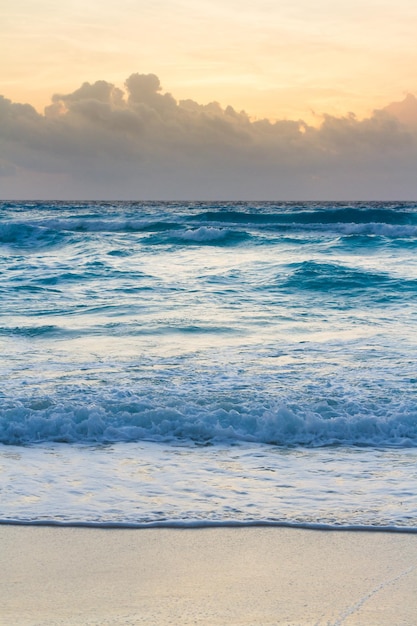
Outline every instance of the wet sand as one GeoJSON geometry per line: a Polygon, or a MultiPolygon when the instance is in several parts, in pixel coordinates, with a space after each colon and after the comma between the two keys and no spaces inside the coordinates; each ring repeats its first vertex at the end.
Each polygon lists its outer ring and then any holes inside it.
{"type": "Polygon", "coordinates": [[[79,626],[136,625],[204,625],[208,626],[331,625],[396,626],[417,624],[417,535],[379,532],[323,531],[281,528],[218,528],[189,530],[171,529],[129,530],[16,526],[0,526],[1,563],[0,584],[0,623],[9,626],[47,626],[64,625],[79,626]]]}

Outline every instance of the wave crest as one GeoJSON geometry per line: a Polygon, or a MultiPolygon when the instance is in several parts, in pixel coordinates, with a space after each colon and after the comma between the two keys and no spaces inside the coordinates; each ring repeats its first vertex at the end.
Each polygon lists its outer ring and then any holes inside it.
{"type": "Polygon", "coordinates": [[[199,403],[180,401],[166,405],[138,397],[121,399],[107,398],[84,404],[80,402],[59,402],[47,397],[37,399],[4,403],[0,413],[0,442],[4,444],[24,445],[45,442],[86,443],[108,443],[146,440],[159,441],[187,441],[195,444],[246,442],[264,443],[287,447],[292,446],[318,447],[340,445],[417,447],[417,413],[412,407],[399,405],[379,408],[352,403],[340,403],[336,409],[324,401],[305,407],[288,406],[279,402],[267,406],[258,400],[251,403],[215,403],[204,406],[199,403]]]}

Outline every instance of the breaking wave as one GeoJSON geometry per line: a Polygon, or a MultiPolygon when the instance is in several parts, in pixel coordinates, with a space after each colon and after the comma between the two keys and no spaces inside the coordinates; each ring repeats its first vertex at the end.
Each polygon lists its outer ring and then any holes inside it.
{"type": "Polygon", "coordinates": [[[248,442],[269,444],[286,447],[300,446],[317,447],[341,445],[362,446],[417,447],[417,412],[415,407],[400,401],[379,405],[344,400],[335,406],[334,399],[324,400],[305,406],[288,405],[278,402],[267,404],[256,399],[244,402],[215,402],[202,405],[201,401],[188,401],[178,398],[174,401],[149,400],[131,394],[121,399],[116,392],[112,397],[58,401],[48,397],[2,402],[0,413],[0,442],[4,444],[24,445],[48,442],[82,443],[93,444],[147,440],[168,442],[179,441],[202,445],[218,443],[248,442]]]}

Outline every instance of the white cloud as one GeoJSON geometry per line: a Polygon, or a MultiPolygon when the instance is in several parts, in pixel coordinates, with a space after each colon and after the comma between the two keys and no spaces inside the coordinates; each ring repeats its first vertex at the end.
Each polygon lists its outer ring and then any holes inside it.
{"type": "Polygon", "coordinates": [[[356,199],[415,198],[417,194],[416,172],[417,138],[414,126],[406,125],[407,120],[403,113],[414,109],[410,97],[402,107],[389,106],[360,121],[352,114],[345,117],[324,116],[320,127],[315,128],[302,121],[251,121],[245,113],[214,103],[202,105],[192,100],[177,101],[162,90],[158,77],[152,74],[133,74],[126,80],[124,92],[105,80],[85,84],[71,94],[55,94],[44,115],[39,115],[30,105],[13,103],[5,98],[0,98],[0,143],[2,158],[0,166],[0,193],[3,198],[13,198],[214,199],[356,199]]]}

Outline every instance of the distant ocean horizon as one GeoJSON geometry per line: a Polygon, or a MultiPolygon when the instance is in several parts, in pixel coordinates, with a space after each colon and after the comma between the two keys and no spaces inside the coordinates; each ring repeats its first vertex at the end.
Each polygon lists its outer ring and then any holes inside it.
{"type": "Polygon", "coordinates": [[[108,525],[124,527],[270,524],[308,527],[386,529],[414,532],[417,528],[417,332],[417,202],[255,202],[1,201],[0,206],[0,375],[0,523],[108,525]]]}

